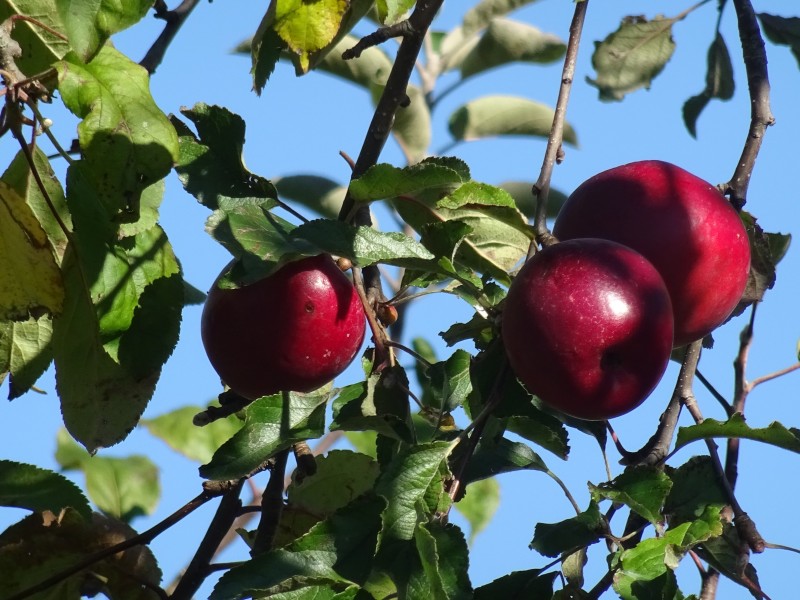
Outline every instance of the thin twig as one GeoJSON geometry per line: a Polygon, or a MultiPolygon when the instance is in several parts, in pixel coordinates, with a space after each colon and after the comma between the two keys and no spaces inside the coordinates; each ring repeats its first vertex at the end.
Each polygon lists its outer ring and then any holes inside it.
{"type": "Polygon", "coordinates": [[[727,400],[700,371],[698,368],[695,373],[698,379],[702,384],[712,395],[722,407],[728,417],[732,416],[734,413],[732,406],[727,400]]]}
{"type": "MultiPolygon", "coordinates": [[[[744,414],[746,400],[748,393],[746,377],[746,366],[754,335],[754,327],[757,304],[752,304],[750,318],[747,325],[740,334],[739,350],[733,364],[734,370],[734,399],[732,405],[732,409],[734,413],[744,414]]],[[[735,489],[738,473],[738,465],[740,442],[739,438],[730,438],[727,443],[725,471],[726,479],[732,489],[735,489]]]]}
{"type": "Polygon", "coordinates": [[[585,1],[576,3],[570,28],[561,81],[552,124],[539,177],[533,187],[532,192],[536,196],[537,206],[534,224],[536,236],[540,242],[544,243],[550,236],[546,223],[547,209],[552,173],[556,162],[560,162],[563,154],[562,146],[567,107],[572,86],[582,30],[586,12],[589,2],[585,1]]]}

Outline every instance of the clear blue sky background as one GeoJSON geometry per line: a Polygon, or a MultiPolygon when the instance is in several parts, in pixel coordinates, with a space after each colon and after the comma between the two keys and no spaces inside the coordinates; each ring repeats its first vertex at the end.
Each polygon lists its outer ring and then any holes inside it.
{"type": "MultiPolygon", "coordinates": [[[[371,103],[363,90],[321,74],[297,79],[290,66],[281,63],[260,99],[252,92],[248,58],[231,54],[231,48],[254,32],[267,3],[228,0],[199,5],[176,39],[151,84],[156,102],[168,113],[200,101],[225,106],[247,120],[245,159],[250,170],[270,178],[295,173],[316,173],[346,182],[349,170],[337,151],[357,155],[371,115],[371,103]]],[[[593,75],[590,58],[594,41],[604,39],[626,14],[677,15],[691,2],[593,2],[589,7],[568,117],[578,132],[580,149],[568,147],[565,162],[554,171],[553,186],[567,192],[598,171],[633,160],[655,158],[673,162],[716,184],[729,178],[736,164],[748,127],[749,103],[732,6],[727,7],[722,30],[733,57],[737,89],[732,102],[712,102],[698,121],[698,140],[691,139],[682,124],[680,107],[704,87],[706,48],[713,38],[717,2],[710,2],[673,27],[677,51],[650,91],[637,91],[620,103],[602,104],[584,78],[593,75]]],[[[800,69],[787,48],[768,44],[776,126],[769,130],[750,185],[748,208],[767,231],[800,234],[796,173],[798,151],[800,69]]],[[[502,502],[495,520],[474,542],[469,572],[476,587],[510,571],[541,566],[549,562],[528,548],[536,522],[553,522],[572,516],[572,508],[552,481],[538,472],[525,472],[501,476],[502,502]]],[[[738,497],[769,542],[800,547],[800,522],[794,518],[800,457],[746,440],[742,445],[738,497]]],[[[779,269],[778,283],[760,308],[747,374],[753,378],[793,364],[800,330],[796,305],[800,267],[797,248],[792,248],[779,269]]],[[[53,456],[60,414],[51,371],[39,383],[48,395],[29,394],[11,403],[0,404],[0,457],[57,469],[53,456]]],[[[205,358],[199,338],[200,306],[185,309],[180,341],[144,416],[153,417],[187,404],[206,404],[219,391],[218,379],[205,358]]],[[[161,220],[183,264],[188,282],[206,290],[229,255],[202,231],[208,212],[184,192],[174,176],[169,177],[161,220]]],[[[445,121],[452,110],[466,100],[488,93],[515,94],[554,105],[561,65],[504,67],[474,78],[442,102],[434,116],[434,149],[449,142],[445,121]]],[[[133,522],[139,531],[148,528],[194,496],[200,488],[195,465],[139,429],[122,444],[102,452],[110,457],[144,453],[160,466],[163,495],[156,514],[133,522]]],[[[545,141],[519,138],[491,140],[458,145],[451,152],[468,162],[475,179],[492,183],[513,179],[534,181],[539,173],[545,141]]],[[[756,388],[748,400],[747,415],[750,426],[765,426],[776,419],[789,426],[800,426],[798,373],[756,388]]],[[[567,463],[541,452],[551,469],[562,477],[583,507],[589,502],[586,482],[604,480],[603,460],[594,441],[574,431],[567,463]]],[[[151,544],[168,581],[189,560],[215,507],[205,507],[151,544]]],[[[404,341],[421,334],[436,344],[441,356],[450,353],[433,334],[460,316],[469,318],[469,308],[455,299],[428,296],[408,311],[404,341]]],[[[649,437],[671,393],[678,367],[673,364],[658,389],[640,409],[613,422],[626,448],[637,448],[649,437]]],[[[729,398],[733,387],[732,363],[745,317],[739,317],[717,332],[715,349],[704,353],[700,369],[729,398]]],[[[753,560],[765,590],[774,599],[792,597],[800,556],[770,549],[753,560]]],[[[512,15],[566,39],[573,4],[564,0],[538,2],[512,15]]],[[[163,25],[148,16],[141,24],[115,38],[118,48],[136,60],[140,59],[163,25]]],[[[44,108],[63,144],[75,136],[75,120],[55,106],[44,108]]],[[[678,571],[685,592],[698,590],[697,571],[687,558],[678,571]]],[[[781,0],[757,1],[757,10],[791,17],[792,3],[781,0]]],[[[604,571],[604,548],[593,548],[586,580],[594,582],[604,571]]],[[[465,2],[447,2],[438,26],[449,27],[458,22],[465,2]]],[[[695,389],[705,416],[723,418],[723,412],[701,387],[695,389]]],[[[751,598],[748,592],[724,581],[717,598],[728,600],[751,598]]],[[[8,135],[0,145],[0,164],[6,164],[16,146],[8,135]]],[[[677,466],[706,447],[695,443],[670,461],[677,466]]],[[[0,513],[2,528],[22,517],[23,512],[8,508],[0,513]]],[[[391,142],[381,160],[402,165],[400,152],[391,142]]],[[[613,471],[619,473],[616,450],[608,448],[613,471]]],[[[242,549],[224,555],[225,561],[245,558],[242,549]]],[[[349,383],[358,375],[350,370],[338,382],[349,383]]],[[[207,597],[212,578],[197,597],[207,597]]]]}

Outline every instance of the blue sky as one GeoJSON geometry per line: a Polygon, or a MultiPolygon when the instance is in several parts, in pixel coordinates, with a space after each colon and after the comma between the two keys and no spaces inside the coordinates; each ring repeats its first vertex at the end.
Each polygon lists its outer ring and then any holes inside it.
{"type": "MultiPolygon", "coordinates": [[[[280,64],[260,98],[250,91],[249,59],[230,52],[234,46],[253,33],[264,10],[263,3],[230,0],[200,4],[182,29],[152,81],[154,99],[168,114],[200,101],[224,106],[244,117],[248,126],[244,158],[251,171],[269,177],[310,172],[346,182],[349,169],[337,152],[357,154],[371,115],[371,102],[363,90],[325,75],[295,76],[290,65],[280,64]]],[[[566,161],[555,169],[552,186],[567,192],[598,171],[633,160],[660,159],[673,162],[716,184],[732,174],[747,132],[749,104],[732,6],[727,7],[721,28],[733,58],[737,88],[733,101],[711,103],[698,121],[698,139],[691,138],[683,126],[680,109],[684,101],[704,87],[706,48],[713,38],[717,2],[708,3],[674,26],[675,55],[649,91],[637,91],[619,103],[601,103],[584,78],[593,75],[590,58],[594,41],[604,39],[626,14],[676,15],[691,3],[617,1],[590,4],[567,118],[577,130],[580,148],[567,147],[566,161]]],[[[787,48],[768,44],[775,126],[769,129],[750,184],[747,207],[767,231],[800,233],[795,166],[800,115],[797,105],[800,69],[787,48]]],[[[470,570],[473,583],[478,586],[510,571],[541,566],[549,562],[527,548],[536,522],[555,522],[573,515],[569,504],[552,481],[539,473],[527,472],[501,476],[502,504],[493,524],[474,541],[470,570]]],[[[798,489],[796,474],[800,457],[758,443],[743,442],[737,497],[770,542],[800,547],[800,524],[790,516],[798,489]]],[[[787,366],[796,361],[800,324],[796,310],[800,264],[796,247],[791,249],[779,268],[777,283],[760,308],[747,372],[750,379],[787,366]]],[[[11,403],[0,404],[0,456],[56,469],[53,454],[60,415],[51,371],[39,383],[48,395],[30,394],[11,403]]],[[[174,176],[169,177],[161,220],[184,267],[186,280],[205,290],[230,257],[202,229],[208,212],[184,192],[174,176]]],[[[145,416],[153,417],[183,405],[207,403],[218,391],[218,379],[205,358],[199,338],[200,306],[185,309],[180,343],[166,367],[145,416]]],[[[561,66],[507,66],[473,78],[443,101],[434,116],[434,149],[448,143],[447,115],[464,101],[488,93],[515,94],[554,105],[561,66]]],[[[470,165],[474,179],[490,183],[537,179],[544,151],[544,140],[518,138],[462,143],[451,150],[470,165]]],[[[124,443],[107,451],[108,455],[146,454],[160,466],[163,497],[155,514],[132,523],[139,530],[146,529],[195,495],[200,488],[194,465],[142,431],[135,431],[124,443]]],[[[758,387],[748,399],[747,416],[750,426],[765,426],[776,419],[788,426],[799,426],[797,373],[758,387]]],[[[583,507],[588,501],[586,482],[604,480],[604,464],[594,440],[571,431],[572,454],[567,462],[541,452],[550,467],[565,481],[583,507]]],[[[188,561],[214,509],[205,507],[151,544],[168,581],[188,561]]],[[[443,343],[432,335],[460,316],[469,318],[468,305],[449,297],[427,296],[408,311],[404,342],[419,334],[436,343],[441,356],[448,356],[443,343]]],[[[626,448],[637,448],[649,437],[670,395],[678,369],[674,364],[650,399],[634,412],[612,422],[626,448]]],[[[745,317],[739,317],[717,331],[715,349],[704,353],[700,370],[729,398],[733,389],[732,363],[745,317]]],[[[787,597],[800,557],[783,551],[771,550],[753,559],[766,592],[774,598],[787,597]]],[[[542,0],[512,15],[566,39],[573,4],[564,0],[542,0]]],[[[161,23],[148,16],[141,24],[115,38],[118,48],[138,61],[161,30],[161,23]]],[[[43,108],[61,142],[74,138],[75,121],[55,105],[43,108]]],[[[685,592],[694,592],[700,587],[696,571],[687,559],[678,572],[685,592]]],[[[450,1],[438,24],[446,28],[458,22],[463,3],[450,1]]],[[[603,549],[594,548],[586,578],[593,582],[603,573],[603,549]]],[[[708,392],[695,388],[705,416],[724,418],[708,392]]],[[[787,16],[788,3],[782,0],[758,1],[757,10],[787,16]]],[[[717,597],[732,600],[751,598],[746,591],[724,581],[717,597]]],[[[670,463],[677,465],[706,448],[699,443],[681,451],[670,463]]],[[[381,161],[403,164],[395,144],[388,144],[381,161]]],[[[8,136],[0,143],[0,158],[5,165],[15,148],[8,136]]],[[[2,527],[23,515],[7,509],[0,514],[2,527]]],[[[614,474],[620,472],[614,448],[608,448],[614,474]]],[[[346,384],[358,375],[352,370],[340,378],[346,384]]],[[[380,223],[389,227],[390,218],[378,211],[380,223]]],[[[241,552],[225,555],[225,561],[245,557],[241,552]]]]}

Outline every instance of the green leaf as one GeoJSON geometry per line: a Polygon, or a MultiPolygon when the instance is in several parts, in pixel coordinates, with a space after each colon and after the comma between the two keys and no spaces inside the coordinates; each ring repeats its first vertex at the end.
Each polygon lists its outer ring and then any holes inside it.
{"type": "Polygon", "coordinates": [[[467,323],[454,323],[445,331],[439,333],[448,346],[452,346],[461,341],[469,340],[473,340],[478,348],[482,348],[493,339],[492,328],[491,322],[484,316],[475,312],[467,323]]]}
{"type": "Polygon", "coordinates": [[[661,469],[646,467],[628,469],[610,482],[602,483],[596,486],[590,484],[590,492],[596,503],[603,499],[607,499],[615,503],[625,504],[642,517],[654,524],[662,522],[661,510],[666,498],[672,488],[672,481],[661,469]]]}
{"type": "Polygon", "coordinates": [[[304,395],[296,392],[272,395],[258,399],[246,408],[244,426],[215,452],[210,462],[199,467],[200,475],[205,478],[222,480],[239,478],[251,472],[273,455],[299,441],[320,437],[324,431],[326,403],[332,393],[327,387],[304,395]]]}
{"type": "Polygon", "coordinates": [[[252,64],[251,73],[253,77],[253,89],[259,97],[283,53],[287,48],[286,44],[271,26],[269,11],[257,29],[256,33],[249,44],[252,64]]]}
{"type": "Polygon", "coordinates": [[[447,442],[432,442],[406,448],[390,463],[376,483],[375,492],[386,499],[388,504],[382,515],[382,524],[381,543],[384,544],[392,540],[411,540],[419,522],[418,505],[432,490],[443,494],[442,466],[451,451],[451,445],[447,442]]]}
{"type": "Polygon", "coordinates": [[[536,1],[537,0],[481,0],[466,12],[463,19],[462,28],[466,34],[468,34],[485,27],[491,23],[493,19],[504,15],[516,9],[536,1]]]}
{"type": "Polygon", "coordinates": [[[762,299],[768,289],[772,288],[776,280],[776,266],[786,253],[791,241],[791,234],[769,233],[764,231],[752,215],[745,211],[741,211],[740,215],[747,231],[751,249],[751,265],[747,285],[738,305],[733,311],[732,316],[740,315],[749,305],[762,299]]]}
{"type": "Polygon", "coordinates": [[[428,405],[441,412],[450,413],[463,403],[472,390],[470,375],[471,354],[459,348],[447,360],[433,364],[427,370],[427,375],[430,379],[433,393],[433,404],[428,405]]]}
{"type": "Polygon", "coordinates": [[[410,414],[408,394],[408,380],[402,367],[395,366],[370,375],[366,381],[350,385],[342,389],[333,403],[333,419],[330,430],[357,431],[373,431],[402,442],[413,443],[414,435],[410,414]]]}
{"type": "Polygon", "coordinates": [[[453,507],[466,519],[470,526],[469,542],[472,543],[477,535],[490,523],[500,504],[500,486],[496,479],[492,478],[475,481],[467,486],[465,495],[453,507]]]}
{"type": "Polygon", "coordinates": [[[784,17],[773,15],[766,13],[758,13],[758,17],[768,40],[776,44],[785,45],[790,47],[792,53],[798,62],[798,66],[800,66],[800,17],[784,17]]]}
{"type": "Polygon", "coordinates": [[[287,497],[289,505],[309,513],[320,519],[326,518],[352,501],[371,490],[379,474],[378,463],[370,456],[346,450],[332,450],[327,455],[315,457],[316,472],[305,477],[302,482],[294,480],[287,488],[287,497]]]}
{"type": "Polygon", "coordinates": [[[43,316],[38,319],[30,319],[22,321],[0,323],[0,384],[9,373],[9,400],[15,399],[28,391],[49,366],[53,357],[51,344],[52,334],[52,322],[50,316],[43,316]]]}
{"type": "MultiPolygon", "coordinates": [[[[72,219],[67,206],[63,189],[44,152],[37,145],[32,152],[34,166],[41,179],[44,188],[47,193],[47,199],[42,193],[24,153],[19,151],[2,176],[2,181],[15,191],[28,204],[45,232],[56,257],[56,261],[60,264],[67,244],[67,236],[58,220],[59,218],[69,230],[72,226],[72,219]],[[55,209],[58,219],[54,216],[51,204],[55,209]]],[[[17,23],[15,33],[22,24],[17,23]]]]}
{"type": "MultiPolygon", "coordinates": [[[[25,49],[15,60],[16,65],[26,76],[33,76],[43,72],[64,56],[70,49],[69,42],[41,26],[24,20],[15,20],[12,39],[25,49]]],[[[13,15],[23,15],[35,18],[46,27],[64,36],[65,31],[56,7],[56,0],[1,0],[0,5],[0,22],[4,22],[13,15]]]]}
{"type": "MultiPolygon", "coordinates": [[[[451,135],[457,141],[470,141],[502,135],[549,137],[555,112],[551,107],[528,99],[514,96],[490,95],[470,101],[456,109],[449,118],[448,127],[451,135]]],[[[572,125],[565,123],[563,140],[576,146],[578,140],[572,125]]]]}
{"type": "Polygon", "coordinates": [[[644,598],[652,598],[681,599],[673,571],[687,550],[700,541],[691,534],[691,525],[687,523],[669,530],[661,537],[643,540],[633,548],[622,552],[619,559],[621,568],[614,573],[613,589],[625,600],[640,600],[644,598]]]}
{"type": "Polygon", "coordinates": [[[203,407],[195,406],[185,406],[151,419],[144,419],[140,422],[150,433],[168,444],[171,448],[190,459],[202,463],[208,462],[219,447],[233,436],[242,426],[242,421],[232,414],[223,419],[218,419],[206,425],[199,427],[193,424],[193,417],[202,411],[203,407]]]}
{"type": "Polygon", "coordinates": [[[46,233],[40,224],[31,208],[21,196],[5,182],[0,181],[0,266],[0,321],[24,321],[31,317],[36,318],[46,314],[60,314],[64,301],[64,287],[60,271],[46,233]]]}
{"type": "Polygon", "coordinates": [[[553,594],[553,582],[558,575],[558,571],[552,571],[544,574],[538,569],[522,571],[515,571],[476,589],[473,598],[475,600],[519,599],[530,598],[551,598],[553,594]]]}
{"type": "Polygon", "coordinates": [[[144,69],[110,46],[104,46],[90,63],[85,64],[72,53],[56,65],[59,82],[59,91],[67,108],[82,120],[78,127],[78,136],[86,175],[97,198],[113,223],[138,221],[141,196],[144,189],[167,175],[178,158],[178,139],[174,128],[150,95],[148,74],[144,69]]]}
{"type": "Polygon", "coordinates": [[[276,198],[276,191],[270,182],[249,172],[243,164],[243,151],[245,136],[245,123],[241,117],[221,107],[197,103],[190,109],[182,109],[181,113],[195,125],[197,135],[174,116],[172,122],[179,135],[179,157],[175,169],[184,188],[204,206],[212,210],[218,209],[227,200],[264,200],[276,198]]]}
{"type": "Polygon", "coordinates": [[[718,31],[714,40],[710,46],[707,55],[707,63],[706,86],[700,94],[687,100],[683,107],[683,114],[684,122],[689,132],[693,137],[697,137],[696,122],[701,112],[712,98],[717,98],[723,100],[729,100],[733,96],[735,88],[731,58],[724,40],[718,31]]]}
{"type": "Polygon", "coordinates": [[[424,246],[412,238],[400,232],[381,232],[371,227],[350,225],[341,221],[320,219],[305,223],[292,231],[290,236],[292,240],[302,240],[311,244],[321,251],[350,259],[354,265],[362,267],[371,265],[379,262],[399,266],[414,266],[427,265],[434,257],[424,246]]]}
{"type": "Polygon", "coordinates": [[[586,78],[588,82],[599,89],[599,98],[605,101],[622,100],[626,94],[643,87],[649,89],[652,81],[662,70],[673,54],[675,46],[672,36],[672,29],[675,19],[658,16],[651,21],[641,16],[630,16],[624,18],[619,28],[601,42],[595,42],[595,50],[592,56],[592,64],[597,72],[597,79],[586,78]]]}
{"type": "Polygon", "coordinates": [[[731,523],[725,523],[721,535],[707,540],[693,550],[703,559],[725,576],[739,584],[752,590],[753,585],[758,586],[758,577],[755,569],[749,561],[749,549],[743,545],[736,529],[731,523]]]}
{"type": "Polygon", "coordinates": [[[486,440],[482,439],[479,443],[473,458],[468,465],[463,478],[464,482],[468,483],[508,472],[520,470],[530,470],[548,472],[548,468],[542,459],[528,446],[520,442],[514,442],[504,437],[497,440],[486,440]]]}
{"type": "Polygon", "coordinates": [[[537,28],[527,24],[503,18],[495,18],[490,23],[478,42],[469,52],[460,63],[461,77],[466,78],[499,66],[515,62],[548,63],[556,61],[563,56],[566,50],[566,44],[557,36],[543,32],[537,28]]]}
{"type": "Polygon", "coordinates": [[[182,305],[183,291],[179,273],[177,260],[159,227],[132,238],[134,245],[128,249],[117,247],[105,255],[90,245],[82,245],[79,258],[77,251],[67,250],[62,268],[67,292],[63,315],[54,321],[53,342],[57,384],[65,423],[71,434],[91,452],[123,440],[137,422],[154,390],[161,368],[152,364],[166,359],[177,339],[176,309],[162,310],[161,284],[154,297],[147,293],[147,288],[163,276],[171,279],[178,294],[174,304],[182,305]],[[149,339],[140,339],[141,332],[156,330],[159,335],[149,339]]]}
{"type": "Polygon", "coordinates": [[[788,429],[778,422],[774,422],[765,428],[752,428],[747,425],[743,416],[739,413],[735,413],[727,422],[722,422],[712,419],[705,419],[701,424],[679,428],[676,441],[675,451],[694,441],[711,438],[731,438],[748,439],[765,443],[796,453],[800,452],[800,430],[793,428],[788,429]]]}
{"type": "Polygon", "coordinates": [[[152,0],[137,0],[122,2],[111,0],[95,0],[91,2],[76,2],[72,0],[55,0],[56,6],[71,46],[83,62],[89,62],[112,35],[133,25],[143,18],[152,5],[152,0]]]}
{"type": "Polygon", "coordinates": [[[470,180],[469,167],[460,159],[448,157],[436,157],[426,159],[416,164],[402,168],[383,163],[372,166],[360,177],[350,183],[350,194],[355,201],[365,202],[393,198],[397,196],[410,195],[424,191],[452,191],[462,184],[470,180]]]}
{"type": "Polygon", "coordinates": [[[552,557],[590,545],[600,540],[606,528],[605,520],[599,511],[598,505],[592,501],[587,510],[577,516],[554,524],[538,523],[530,547],[545,556],[552,557]]]}
{"type": "Polygon", "coordinates": [[[461,531],[452,524],[443,525],[433,522],[428,525],[420,525],[413,536],[419,560],[407,583],[406,598],[429,598],[433,600],[468,600],[472,598],[472,589],[467,572],[468,566],[468,548],[461,531]]]}
{"type": "Polygon", "coordinates": [[[229,201],[225,200],[222,207],[213,212],[206,222],[206,231],[238,259],[231,271],[220,283],[227,288],[231,281],[237,285],[253,283],[271,274],[288,261],[306,255],[315,254],[314,248],[291,236],[297,226],[269,212],[276,205],[272,200],[253,200],[229,201]]]}
{"type": "Polygon", "coordinates": [[[342,591],[354,583],[363,584],[368,577],[375,552],[381,512],[386,503],[376,497],[365,497],[352,503],[316,525],[305,535],[284,548],[271,550],[227,571],[219,580],[209,600],[238,600],[292,581],[298,586],[304,581],[325,584],[332,589],[342,591]]]}
{"type": "Polygon", "coordinates": [[[401,20],[414,5],[417,0],[377,0],[375,4],[377,9],[378,19],[382,25],[391,25],[396,23],[401,20]]]}
{"type": "Polygon", "coordinates": [[[134,455],[123,458],[92,456],[81,450],[62,429],[58,435],[58,447],[57,452],[68,464],[63,468],[80,470],[84,473],[86,480],[86,490],[90,500],[105,514],[127,522],[138,516],[153,514],[160,496],[158,468],[149,458],[139,455],[134,455]]]}
{"type": "Polygon", "coordinates": [[[673,525],[684,522],[694,520],[703,514],[707,507],[712,506],[722,507],[728,503],[728,495],[719,483],[710,456],[695,456],[676,469],[666,466],[666,471],[673,483],[664,505],[664,514],[670,516],[670,521],[673,525]]]}
{"type": "Polygon", "coordinates": [[[4,460],[0,460],[0,505],[27,509],[35,512],[48,510],[55,514],[67,507],[72,507],[85,518],[89,518],[91,511],[87,500],[79,488],[72,482],[60,474],[31,465],[4,460]]]}
{"type": "Polygon", "coordinates": [[[346,193],[346,188],[338,183],[326,177],[308,174],[301,174],[281,177],[273,181],[279,195],[283,198],[308,207],[315,211],[325,218],[333,219],[337,218],[346,193]]]}

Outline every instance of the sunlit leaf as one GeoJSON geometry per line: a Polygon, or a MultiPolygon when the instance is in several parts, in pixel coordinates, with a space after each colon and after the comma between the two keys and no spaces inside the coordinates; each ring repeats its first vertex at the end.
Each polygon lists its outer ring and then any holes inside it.
{"type": "Polygon", "coordinates": [[[73,53],[57,64],[59,91],[67,108],[82,120],[78,126],[78,134],[85,174],[97,199],[103,205],[112,223],[138,221],[140,197],[144,189],[167,175],[178,158],[178,139],[174,128],[165,115],[154,102],[149,89],[149,78],[146,70],[110,46],[104,46],[91,62],[85,64],[73,53]]]}
{"type": "Polygon", "coordinates": [[[382,25],[390,25],[399,21],[414,5],[417,0],[376,0],[376,5],[378,17],[382,25]]]}
{"type": "Polygon", "coordinates": [[[608,499],[615,503],[621,503],[626,505],[644,518],[654,524],[662,522],[661,509],[672,486],[672,480],[659,469],[646,467],[628,469],[611,481],[597,485],[590,485],[590,491],[594,500],[598,502],[602,499],[608,499]]]}
{"type": "Polygon", "coordinates": [[[129,27],[140,20],[152,6],[152,0],[135,0],[123,2],[112,0],[99,0],[77,3],[73,0],[55,0],[55,5],[72,48],[84,62],[89,62],[111,35],[129,27]]]}
{"type": "Polygon", "coordinates": [[[328,387],[306,394],[291,392],[286,395],[276,394],[258,399],[246,408],[244,426],[217,450],[210,461],[200,467],[200,475],[208,479],[226,480],[244,476],[254,470],[276,453],[299,441],[321,436],[324,428],[326,403],[330,396],[328,387]]]}
{"type": "Polygon", "coordinates": [[[30,465],[0,459],[0,505],[17,507],[40,512],[47,510],[57,515],[65,507],[72,507],[87,519],[90,515],[89,503],[79,488],[61,474],[30,465]]]}
{"type": "Polygon", "coordinates": [[[763,442],[796,453],[800,453],[800,430],[793,428],[788,429],[778,422],[774,422],[765,428],[751,428],[740,413],[736,413],[725,422],[712,419],[705,419],[702,423],[687,427],[680,427],[678,431],[675,448],[677,450],[694,441],[711,438],[737,438],[763,442]]]}
{"type": "MultiPolygon", "coordinates": [[[[554,111],[551,107],[528,99],[514,96],[492,95],[472,100],[456,109],[450,116],[448,127],[453,138],[458,141],[471,141],[489,137],[509,135],[524,136],[548,137],[553,123],[554,111]]],[[[564,129],[564,141],[577,145],[576,135],[571,125],[567,123],[564,129]]]]}
{"type": "Polygon", "coordinates": [[[26,76],[33,76],[43,72],[55,62],[61,59],[70,49],[69,42],[51,31],[65,36],[65,29],[58,12],[56,0],[0,0],[0,21],[4,21],[13,15],[23,15],[37,19],[46,27],[20,19],[14,22],[13,38],[26,51],[14,61],[26,76]]]}
{"type": "Polygon", "coordinates": [[[417,512],[417,505],[429,492],[431,486],[442,488],[443,484],[441,472],[442,464],[450,453],[450,444],[446,442],[434,442],[410,447],[397,456],[381,475],[375,487],[375,492],[385,498],[388,505],[382,516],[382,543],[391,540],[408,540],[412,538],[420,517],[417,512]]]}
{"type": "Polygon", "coordinates": [[[46,313],[60,314],[64,299],[64,284],[51,246],[46,233],[40,224],[31,208],[17,192],[4,182],[0,180],[0,321],[23,321],[31,317],[37,318],[46,313]]]}
{"type": "Polygon", "coordinates": [[[454,190],[460,185],[470,180],[469,167],[460,159],[449,157],[432,157],[410,166],[402,168],[383,163],[371,167],[360,177],[350,183],[350,194],[354,200],[364,202],[392,198],[428,190],[454,190]]]}
{"type": "Polygon", "coordinates": [[[673,54],[675,46],[672,36],[672,26],[676,20],[659,16],[651,20],[638,16],[625,17],[618,29],[601,42],[595,42],[595,50],[592,56],[592,64],[597,73],[596,79],[587,78],[588,82],[598,88],[600,99],[605,101],[622,100],[625,95],[642,87],[649,88],[653,79],[660,73],[673,54]]]}
{"type": "Polygon", "coordinates": [[[0,384],[9,374],[9,400],[14,399],[28,391],[49,366],[53,358],[51,345],[52,333],[52,319],[46,315],[36,319],[31,318],[25,321],[15,321],[0,323],[0,384]]]}

